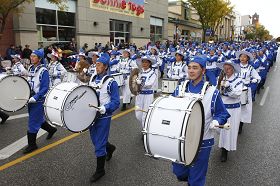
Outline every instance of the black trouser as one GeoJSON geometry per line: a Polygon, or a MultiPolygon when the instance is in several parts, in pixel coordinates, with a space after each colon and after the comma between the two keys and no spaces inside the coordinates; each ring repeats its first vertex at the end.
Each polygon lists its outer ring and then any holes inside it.
{"type": "Polygon", "coordinates": [[[3,113],[0,109],[0,117],[2,120],[8,118],[10,116],[4,112],[3,113]]]}

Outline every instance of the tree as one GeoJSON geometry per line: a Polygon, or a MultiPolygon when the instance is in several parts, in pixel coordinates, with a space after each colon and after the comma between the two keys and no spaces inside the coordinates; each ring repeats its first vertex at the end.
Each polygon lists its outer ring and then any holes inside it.
{"type": "MultiPolygon", "coordinates": [[[[6,24],[6,20],[9,14],[12,13],[20,13],[24,10],[24,6],[21,6],[25,3],[30,3],[35,1],[33,0],[0,0],[0,39],[2,38],[3,32],[6,24]]],[[[66,0],[47,0],[51,3],[55,4],[60,8],[58,9],[63,10],[67,8],[66,2],[68,1],[66,0]]]]}
{"type": "Polygon", "coordinates": [[[258,23],[255,25],[251,26],[246,29],[246,33],[245,37],[246,39],[257,40],[263,41],[267,40],[271,40],[273,37],[271,36],[269,31],[262,25],[258,23]]]}
{"type": "Polygon", "coordinates": [[[233,8],[234,7],[230,6],[230,1],[220,0],[189,0],[190,5],[196,9],[197,13],[200,17],[199,20],[202,26],[203,33],[203,37],[202,40],[205,41],[205,38],[206,30],[209,29],[216,31],[222,20],[225,16],[230,14],[233,8]]]}

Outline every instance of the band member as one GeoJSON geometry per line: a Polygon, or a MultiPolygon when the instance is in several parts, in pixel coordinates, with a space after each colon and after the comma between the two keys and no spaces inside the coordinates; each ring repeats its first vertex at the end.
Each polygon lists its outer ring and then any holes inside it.
{"type": "Polygon", "coordinates": [[[140,61],[139,67],[140,66],[142,66],[142,70],[138,77],[136,81],[137,84],[141,85],[141,90],[139,93],[136,97],[135,105],[140,109],[138,111],[136,108],[135,112],[137,120],[142,124],[143,129],[144,125],[146,115],[147,114],[142,111],[147,111],[150,104],[153,102],[154,96],[153,86],[155,82],[157,77],[155,73],[156,72],[152,70],[152,65],[156,63],[154,59],[149,56],[143,56],[140,61]]]}
{"type": "Polygon", "coordinates": [[[96,52],[89,52],[88,54],[88,58],[91,59],[91,65],[87,68],[89,69],[85,68],[84,67],[83,71],[86,75],[90,77],[96,75],[96,62],[99,57],[100,57],[100,53],[96,52]]]}
{"type": "Polygon", "coordinates": [[[28,81],[30,85],[32,94],[28,102],[28,111],[29,115],[27,136],[28,140],[28,145],[26,149],[25,149],[23,153],[29,153],[37,149],[36,141],[36,137],[39,130],[41,128],[47,131],[48,133],[47,139],[53,138],[52,137],[57,130],[57,129],[48,124],[45,120],[44,115],[44,110],[43,105],[45,98],[47,92],[49,87],[49,74],[47,69],[44,64],[44,52],[41,48],[41,50],[34,50],[30,57],[32,64],[29,69],[29,74],[28,81]]]}
{"type": "Polygon", "coordinates": [[[242,133],[243,123],[251,123],[252,113],[252,98],[251,87],[251,83],[259,83],[261,79],[257,72],[256,71],[249,63],[250,60],[253,60],[253,58],[252,54],[246,51],[243,50],[241,51],[236,52],[236,59],[237,57],[240,61],[241,71],[239,74],[239,77],[242,78],[243,84],[244,87],[245,85],[248,89],[248,101],[246,105],[241,106],[241,120],[239,130],[239,134],[241,134],[242,133]]]}
{"type": "MultiPolygon", "coordinates": [[[[193,165],[188,167],[183,165],[184,164],[173,163],[173,172],[177,177],[178,181],[187,181],[190,186],[201,186],[205,184],[209,158],[212,147],[214,143],[214,131],[217,125],[221,125],[225,124],[227,120],[230,116],[225,107],[223,103],[218,90],[213,86],[209,86],[204,95],[202,101],[204,107],[205,117],[205,121],[204,134],[202,144],[196,160],[193,165]]],[[[181,95],[184,93],[201,94],[202,89],[205,83],[203,79],[206,69],[206,58],[198,56],[194,56],[196,57],[191,58],[188,67],[188,75],[190,80],[187,85],[185,91],[181,88],[184,83],[177,88],[174,93],[173,96],[181,95]]]]}
{"type": "Polygon", "coordinates": [[[185,63],[183,61],[185,56],[182,52],[178,50],[175,54],[176,61],[173,63],[172,63],[171,67],[168,72],[168,76],[170,79],[174,79],[179,81],[179,83],[187,78],[187,67],[185,63]]]}
{"type": "Polygon", "coordinates": [[[163,65],[162,64],[162,60],[159,56],[159,51],[157,47],[155,46],[151,46],[149,47],[150,57],[153,58],[156,62],[156,63],[152,65],[153,70],[154,70],[157,77],[157,79],[156,80],[153,88],[156,93],[158,90],[158,84],[159,70],[159,66],[163,65]]]}
{"type": "Polygon", "coordinates": [[[219,147],[222,151],[221,158],[221,162],[227,162],[227,155],[228,151],[236,151],[238,132],[239,128],[241,111],[240,98],[242,91],[243,86],[242,79],[237,76],[240,71],[240,65],[237,64],[230,60],[227,61],[219,64],[218,67],[222,69],[222,72],[219,78],[218,87],[222,96],[223,102],[227,110],[231,116],[228,120],[228,123],[230,123],[230,130],[221,130],[220,133],[219,143],[219,147]]]}
{"type": "Polygon", "coordinates": [[[111,159],[112,155],[116,148],[116,147],[108,142],[109,133],[112,114],[119,107],[120,101],[118,85],[116,81],[111,77],[107,75],[109,66],[109,62],[110,58],[108,54],[104,52],[96,63],[96,70],[97,74],[92,80],[89,85],[93,87],[97,90],[98,94],[98,98],[101,106],[99,107],[100,117],[96,120],[95,124],[91,126],[90,131],[90,135],[92,142],[95,147],[95,153],[97,160],[97,166],[95,172],[90,179],[91,182],[95,182],[105,175],[105,170],[104,168],[105,164],[105,160],[108,161],[111,159]]]}
{"type": "Polygon", "coordinates": [[[90,79],[84,71],[88,71],[83,69],[88,69],[90,65],[88,62],[87,62],[85,53],[80,52],[79,55],[79,62],[77,62],[75,66],[74,71],[78,73],[77,76],[80,81],[84,83],[88,83],[89,79],[90,79]]]}
{"type": "Polygon", "coordinates": [[[120,53],[118,51],[114,50],[113,49],[111,53],[110,64],[109,62],[110,68],[110,74],[114,74],[120,72],[118,71],[119,69],[119,57],[120,59],[119,55],[120,53]]]}
{"type": "Polygon", "coordinates": [[[122,51],[122,57],[120,58],[119,65],[119,72],[123,74],[124,80],[124,86],[121,87],[121,90],[123,98],[123,103],[122,110],[126,110],[126,105],[130,103],[132,96],[129,87],[129,78],[131,71],[133,68],[137,68],[137,65],[135,60],[131,60],[130,57],[130,50],[128,49],[126,49],[122,51]]]}
{"type": "Polygon", "coordinates": [[[217,55],[215,55],[215,48],[213,47],[214,48],[210,48],[210,52],[208,56],[207,55],[206,71],[206,77],[209,82],[213,85],[216,86],[217,82],[216,73],[217,75],[217,67],[216,63],[218,59],[217,55]]]}
{"type": "Polygon", "coordinates": [[[257,88],[258,92],[259,92],[262,87],[262,89],[264,88],[264,84],[265,84],[268,72],[270,67],[268,66],[270,66],[266,56],[263,51],[264,50],[260,50],[259,53],[260,65],[259,70],[259,74],[261,78],[261,81],[259,83],[257,88]]]}
{"type": "MultiPolygon", "coordinates": [[[[19,54],[15,54],[17,55],[12,55],[10,56],[14,59],[12,59],[13,65],[11,69],[13,75],[26,76],[28,75],[28,71],[26,70],[21,62],[21,58],[19,54]]],[[[7,68],[6,69],[7,71],[7,68]]]]}
{"type": "MultiPolygon", "coordinates": [[[[254,59],[251,62],[251,64],[259,75],[260,75],[260,69],[259,71],[261,63],[259,59],[258,52],[255,50],[251,50],[251,52],[253,56],[254,59]]],[[[251,83],[252,99],[253,103],[255,100],[255,96],[257,91],[258,83],[251,83]]]]}
{"type": "Polygon", "coordinates": [[[51,52],[53,53],[46,55],[51,59],[49,65],[48,63],[48,67],[50,78],[50,87],[54,86],[61,82],[62,77],[64,76],[67,71],[66,70],[60,62],[58,61],[59,57],[58,53],[57,53],[54,51],[51,52]]]}
{"type": "Polygon", "coordinates": [[[1,123],[0,124],[4,124],[9,117],[9,115],[4,112],[3,113],[0,109],[0,113],[1,123]]]}

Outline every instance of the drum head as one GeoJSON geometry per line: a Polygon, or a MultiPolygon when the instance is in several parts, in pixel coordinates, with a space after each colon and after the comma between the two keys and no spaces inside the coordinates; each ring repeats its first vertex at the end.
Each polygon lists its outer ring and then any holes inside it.
{"type": "Polygon", "coordinates": [[[19,76],[15,76],[11,75],[0,78],[0,85],[1,89],[0,94],[0,108],[5,111],[9,112],[13,112],[22,109],[27,103],[30,97],[30,91],[31,93],[30,87],[27,81],[23,78],[19,76]]]}
{"type": "Polygon", "coordinates": [[[89,104],[93,105],[97,107],[99,106],[99,101],[95,90],[89,86],[83,85],[81,85],[76,88],[69,94],[65,100],[64,105],[62,116],[63,116],[63,120],[67,129],[73,132],[81,132],[87,130],[94,122],[97,117],[98,112],[95,108],[91,107],[89,107],[89,104]]]}
{"type": "Polygon", "coordinates": [[[204,110],[201,101],[196,101],[194,105],[193,106],[191,113],[188,119],[188,124],[186,129],[185,138],[185,163],[186,165],[190,165],[194,162],[200,148],[201,143],[203,138],[204,130],[204,110]]]}

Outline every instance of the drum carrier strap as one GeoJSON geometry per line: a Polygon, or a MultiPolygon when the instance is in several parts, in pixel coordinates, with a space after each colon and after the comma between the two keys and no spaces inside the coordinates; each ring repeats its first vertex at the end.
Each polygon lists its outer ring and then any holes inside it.
{"type": "MultiPolygon", "coordinates": [[[[110,80],[110,82],[108,84],[107,88],[107,92],[110,93],[110,86],[112,82],[113,79],[114,81],[114,78],[113,77],[109,75],[105,75],[102,79],[100,84],[100,88],[99,86],[93,88],[97,89],[101,89],[104,83],[108,80],[110,80]]],[[[98,75],[94,75],[94,78],[93,76],[92,81],[96,81],[95,80],[97,76],[98,75]]]]}
{"type": "MultiPolygon", "coordinates": [[[[178,96],[180,97],[184,97],[185,91],[189,83],[189,80],[187,80],[180,86],[179,87],[179,92],[178,96]]],[[[202,100],[206,92],[210,85],[208,81],[205,81],[200,94],[199,99],[202,100]]]]}

